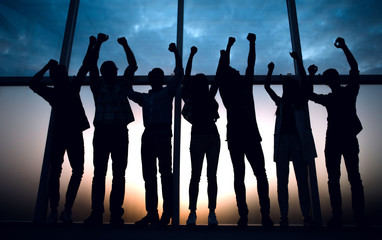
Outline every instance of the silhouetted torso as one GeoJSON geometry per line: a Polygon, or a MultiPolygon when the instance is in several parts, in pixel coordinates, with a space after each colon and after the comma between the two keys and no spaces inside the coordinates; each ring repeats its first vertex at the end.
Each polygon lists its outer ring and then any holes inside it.
{"type": "MultiPolygon", "coordinates": [[[[353,84],[353,82],[344,87],[340,87],[337,91],[330,93],[326,95],[315,94],[315,97],[311,100],[326,107],[328,114],[328,119],[327,136],[333,136],[340,137],[355,136],[362,130],[362,126],[356,112],[356,100],[359,90],[359,85],[356,80],[353,84]]],[[[350,78],[359,78],[359,74],[350,72],[350,78]]]]}
{"type": "Polygon", "coordinates": [[[56,130],[60,129],[64,131],[82,131],[89,128],[90,126],[88,121],[79,95],[80,89],[80,85],[72,83],[67,88],[63,89],[51,88],[43,85],[39,83],[30,85],[32,90],[45,99],[51,106],[53,111],[54,117],[53,125],[56,130]]]}

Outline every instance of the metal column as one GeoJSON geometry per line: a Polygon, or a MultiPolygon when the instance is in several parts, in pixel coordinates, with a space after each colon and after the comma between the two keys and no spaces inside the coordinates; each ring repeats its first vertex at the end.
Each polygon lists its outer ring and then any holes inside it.
{"type": "MultiPolygon", "coordinates": [[[[42,167],[37,197],[34,214],[33,222],[38,223],[42,223],[46,220],[48,201],[48,190],[50,170],[50,165],[52,132],[52,129],[54,118],[53,110],[51,113],[46,142],[42,167]]],[[[80,0],[71,0],[70,2],[66,25],[63,43],[61,53],[60,60],[60,64],[65,65],[68,69],[69,64],[72,46],[74,35],[79,3],[80,0]]]]}
{"type": "MultiPolygon", "coordinates": [[[[318,188],[316,171],[315,162],[311,161],[308,166],[309,170],[309,180],[311,199],[312,202],[313,218],[315,222],[321,225],[322,223],[321,210],[320,205],[318,188]]],[[[298,24],[295,0],[286,0],[289,22],[291,38],[292,46],[292,50],[298,53],[299,56],[301,56],[301,62],[302,60],[302,55],[300,41],[298,24]]],[[[301,74],[298,69],[296,61],[294,61],[295,73],[300,79],[301,74]]],[[[310,109],[307,107],[307,112],[310,109]]],[[[309,112],[308,115],[309,117],[309,112]]]]}
{"type": "MultiPolygon", "coordinates": [[[[173,161],[173,210],[172,225],[179,226],[179,222],[180,208],[179,206],[180,202],[179,198],[180,192],[179,193],[180,176],[180,160],[181,128],[181,87],[179,86],[177,93],[175,97],[174,129],[174,138],[173,161]]],[[[184,0],[178,0],[177,30],[177,46],[181,59],[183,58],[183,30],[184,8],[184,0]]]]}

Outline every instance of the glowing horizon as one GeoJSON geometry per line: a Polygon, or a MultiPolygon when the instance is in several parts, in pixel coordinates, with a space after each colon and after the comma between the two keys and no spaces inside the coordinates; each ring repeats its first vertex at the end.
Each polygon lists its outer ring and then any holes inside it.
{"type": "MultiPolygon", "coordinates": [[[[8,196],[0,199],[0,221],[8,220],[31,221],[33,216],[34,204],[36,199],[50,110],[50,105],[26,87],[7,87],[0,89],[0,111],[9,113],[0,117],[2,123],[0,145],[2,155],[0,165],[3,173],[0,177],[3,184],[0,190],[1,196],[8,196]],[[28,101],[20,100],[22,94],[28,101]],[[12,101],[13,105],[5,104],[12,101]]],[[[360,157],[360,168],[365,188],[367,213],[374,216],[378,200],[382,196],[381,191],[374,188],[373,183],[382,180],[377,168],[379,151],[377,143],[381,142],[381,130],[378,126],[382,115],[382,110],[377,110],[369,105],[369,97],[381,97],[378,93],[380,87],[361,86],[358,104],[360,118],[364,125],[364,129],[359,136],[361,152],[360,157]],[[371,113],[375,113],[377,117],[368,117],[371,113]]],[[[125,211],[124,218],[126,223],[133,223],[145,215],[144,198],[144,184],[141,172],[140,147],[140,138],[144,129],[141,117],[140,107],[131,102],[136,121],[129,125],[129,149],[128,164],[126,172],[126,190],[124,206],[125,211]]],[[[275,167],[273,160],[273,137],[275,112],[276,108],[261,86],[254,86],[254,94],[258,124],[263,139],[262,143],[270,187],[271,211],[271,218],[277,223],[279,216],[275,167]]],[[[218,98],[220,105],[219,112],[221,117],[217,123],[221,138],[221,150],[217,175],[218,183],[218,196],[216,213],[220,224],[236,224],[238,217],[233,184],[233,170],[225,139],[226,116],[224,107],[218,98]]],[[[326,221],[330,215],[330,208],[326,183],[327,177],[323,154],[326,125],[326,110],[321,106],[310,103],[311,120],[318,156],[316,164],[323,220],[326,221]]],[[[93,174],[92,155],[93,149],[92,145],[93,127],[84,132],[85,144],[85,172],[73,210],[74,221],[81,222],[90,214],[90,201],[91,183],[93,174]]],[[[189,151],[190,131],[190,124],[182,120],[180,180],[180,224],[185,224],[188,213],[188,186],[191,172],[189,151]]],[[[256,186],[256,180],[247,163],[246,172],[247,202],[250,210],[249,217],[249,224],[257,224],[261,223],[256,186]]],[[[208,206],[206,172],[204,166],[201,179],[197,213],[198,217],[197,224],[207,224],[208,206]]],[[[293,167],[290,166],[290,223],[301,223],[301,218],[293,167]]],[[[350,202],[350,189],[346,176],[346,171],[343,163],[341,180],[346,221],[352,224],[352,214],[350,202]]],[[[88,119],[92,121],[94,113],[94,106],[89,87],[83,87],[81,94],[88,119]]],[[[70,166],[65,155],[61,182],[61,193],[60,210],[64,202],[64,196],[70,175],[70,166]]],[[[110,166],[106,181],[105,208],[104,221],[108,222],[109,211],[108,206],[112,175],[110,166]]],[[[161,191],[159,187],[159,211],[162,211],[161,191]]],[[[317,91],[324,92],[328,90],[324,87],[319,87],[317,91]]],[[[275,86],[276,93],[280,90],[280,86],[275,86]]],[[[144,91],[145,87],[139,87],[138,91],[144,91]]]]}

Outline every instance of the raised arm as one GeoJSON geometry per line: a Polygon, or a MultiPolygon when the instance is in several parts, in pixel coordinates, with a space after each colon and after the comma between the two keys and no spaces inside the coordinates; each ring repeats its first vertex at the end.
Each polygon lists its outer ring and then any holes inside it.
{"type": "Polygon", "coordinates": [[[315,77],[316,72],[318,71],[318,67],[314,65],[310,65],[308,68],[309,76],[308,75],[307,87],[307,91],[306,89],[307,95],[309,100],[311,100],[316,103],[326,106],[328,103],[328,96],[323,94],[318,94],[314,93],[313,88],[313,81],[315,77]]]}
{"type": "Polygon", "coordinates": [[[187,63],[185,72],[185,76],[189,77],[191,74],[192,64],[194,55],[197,53],[197,47],[193,46],[192,45],[191,50],[187,63]]]}
{"type": "Polygon", "coordinates": [[[182,61],[178,50],[175,44],[176,43],[170,43],[169,46],[168,50],[171,52],[173,52],[175,57],[175,67],[174,71],[175,75],[171,82],[168,84],[169,90],[170,93],[174,95],[175,95],[177,89],[182,79],[184,74],[183,72],[182,61]]]}
{"type": "Polygon", "coordinates": [[[32,90],[36,92],[37,88],[40,87],[41,83],[41,81],[46,72],[54,67],[56,67],[58,66],[58,62],[55,60],[51,59],[40,71],[35,74],[31,80],[30,79],[29,85],[32,90]]]}
{"type": "Polygon", "coordinates": [[[90,77],[91,81],[98,80],[99,76],[99,72],[97,64],[99,57],[100,48],[102,44],[103,43],[108,40],[109,36],[106,35],[102,33],[99,33],[98,35],[92,51],[89,59],[90,65],[90,77]]]}
{"type": "Polygon", "coordinates": [[[227,56],[227,59],[226,59],[228,63],[228,67],[230,64],[230,54],[231,48],[235,42],[237,40],[233,37],[229,37],[225,52],[226,52],[227,56]]]}
{"type": "Polygon", "coordinates": [[[123,47],[127,60],[128,64],[128,66],[125,70],[124,75],[124,77],[123,77],[126,82],[126,85],[127,89],[133,88],[132,87],[132,83],[135,71],[138,69],[136,60],[134,55],[132,51],[127,42],[126,38],[122,37],[117,39],[118,43],[123,47]]]}
{"type": "Polygon", "coordinates": [[[350,51],[346,44],[344,39],[340,37],[338,37],[334,43],[335,47],[340,48],[344,51],[346,57],[349,64],[351,68],[351,71],[358,71],[358,64],[353,55],[350,51]]]}
{"type": "Polygon", "coordinates": [[[281,99],[273,90],[270,86],[272,75],[274,69],[274,65],[275,66],[273,62],[270,62],[268,65],[268,72],[265,80],[265,84],[264,85],[265,89],[271,98],[275,103],[277,105],[279,105],[279,103],[281,100],[281,99]]]}
{"type": "Polygon", "coordinates": [[[82,64],[78,72],[77,73],[77,78],[76,76],[75,81],[73,84],[80,88],[82,83],[85,79],[86,75],[90,70],[91,61],[91,57],[94,46],[95,45],[97,40],[96,39],[94,36],[90,36],[89,39],[89,44],[82,64]]]}
{"type": "Polygon", "coordinates": [[[307,95],[308,99],[311,99],[311,95],[313,94],[313,81],[315,78],[315,74],[317,73],[318,69],[319,68],[315,65],[313,64],[308,67],[308,69],[309,75],[307,79],[307,81],[305,85],[305,91],[307,95]]]}
{"type": "Polygon", "coordinates": [[[192,66],[193,58],[196,53],[197,53],[197,49],[194,45],[193,47],[192,45],[191,50],[187,63],[186,67],[184,80],[182,90],[182,95],[187,95],[187,93],[189,90],[190,79],[192,66]]]}
{"type": "Polygon", "coordinates": [[[249,52],[247,62],[246,75],[247,77],[251,77],[254,75],[254,71],[256,56],[256,51],[255,47],[256,35],[252,33],[249,33],[247,37],[247,38],[249,42],[249,52]]]}
{"type": "Polygon", "coordinates": [[[290,56],[296,61],[298,70],[301,75],[301,79],[302,83],[303,85],[303,83],[306,79],[307,77],[306,72],[303,65],[302,61],[302,57],[297,54],[297,52],[290,52],[290,56]]]}
{"type": "MultiPolygon", "coordinates": [[[[290,55],[296,62],[298,70],[301,76],[301,80],[300,87],[301,90],[299,95],[297,96],[301,97],[299,99],[303,102],[307,102],[309,99],[313,91],[312,78],[312,77],[314,78],[315,71],[312,76],[308,79],[305,69],[302,62],[302,57],[298,54],[295,52],[291,52],[290,55]]],[[[311,67],[310,65],[310,71],[314,70],[313,64],[311,67]]],[[[317,71],[317,66],[316,68],[316,73],[317,71]]]]}

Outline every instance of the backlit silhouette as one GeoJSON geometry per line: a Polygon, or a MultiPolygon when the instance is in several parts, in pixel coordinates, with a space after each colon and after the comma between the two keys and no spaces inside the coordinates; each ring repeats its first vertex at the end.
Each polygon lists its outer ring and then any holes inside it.
{"type": "Polygon", "coordinates": [[[343,88],[340,83],[340,77],[338,73],[335,69],[328,69],[323,72],[323,80],[331,88],[331,93],[325,95],[312,93],[311,100],[326,107],[328,115],[327,121],[328,123],[326,135],[325,152],[326,166],[329,180],[328,181],[329,192],[332,209],[332,216],[327,225],[333,227],[338,227],[342,226],[342,202],[340,186],[340,171],[341,155],[343,156],[347,171],[348,177],[351,187],[353,212],[358,225],[364,225],[364,192],[361,178],[359,170],[359,145],[357,135],[363,128],[356,112],[356,102],[359,90],[359,74],[358,65],[353,55],[348,48],[344,39],[339,37],[334,43],[335,47],[342,49],[350,66],[349,83],[343,88]]]}
{"type": "Polygon", "coordinates": [[[303,220],[305,226],[312,226],[312,220],[310,214],[311,208],[310,201],[310,194],[308,182],[308,163],[317,157],[314,141],[310,125],[309,115],[307,105],[312,89],[307,82],[307,77],[300,57],[293,51],[290,56],[295,59],[301,75],[301,84],[296,80],[290,77],[283,78],[283,93],[281,98],[270,87],[272,74],[274,67],[273,61],[268,66],[268,72],[265,84],[265,88],[268,93],[277,106],[274,139],[274,161],[276,162],[277,176],[277,185],[278,199],[281,217],[279,225],[284,227],[289,225],[288,214],[289,205],[288,200],[289,162],[292,161],[297,182],[299,199],[303,220]]]}
{"type": "Polygon", "coordinates": [[[163,87],[164,81],[164,73],[162,69],[158,68],[154,68],[148,75],[149,83],[152,89],[147,93],[134,92],[130,81],[128,95],[130,99],[139,104],[142,108],[145,129],[142,138],[141,152],[143,177],[145,182],[146,197],[146,207],[147,215],[135,223],[138,225],[159,224],[164,225],[169,224],[173,213],[173,184],[171,144],[172,132],[172,102],[183,76],[183,71],[181,59],[178,51],[174,43],[169,44],[169,51],[174,53],[176,62],[175,71],[175,75],[170,81],[166,87],[163,87]],[[157,157],[159,164],[159,171],[161,175],[161,181],[163,200],[163,213],[160,220],[158,215],[157,172],[157,157]]]}
{"type": "Polygon", "coordinates": [[[257,179],[257,187],[262,217],[262,222],[263,226],[274,226],[269,216],[270,212],[269,185],[265,168],[264,157],[261,145],[261,137],[257,125],[253,95],[253,84],[255,60],[256,56],[255,47],[256,36],[253,34],[248,34],[249,48],[248,63],[244,79],[241,77],[239,72],[230,66],[229,61],[231,48],[235,41],[235,39],[231,37],[228,42],[226,50],[222,50],[216,75],[216,79],[224,105],[227,110],[227,140],[234,171],[234,186],[236,195],[236,199],[240,218],[238,222],[238,226],[243,227],[247,226],[248,220],[248,209],[246,201],[246,190],[244,182],[245,168],[244,156],[246,156],[257,179]]]}
{"type": "Polygon", "coordinates": [[[134,120],[133,114],[127,98],[127,81],[134,76],[134,73],[137,69],[136,61],[132,52],[129,47],[125,38],[119,38],[118,43],[124,48],[129,66],[126,68],[125,77],[121,82],[117,77],[117,68],[113,61],[107,61],[102,64],[100,70],[103,78],[100,78],[97,63],[101,45],[108,40],[108,36],[104,34],[100,33],[97,38],[91,37],[94,42],[94,46],[92,50],[90,73],[90,85],[93,95],[95,103],[95,115],[93,123],[95,128],[94,132],[93,145],[94,151],[93,156],[94,172],[91,197],[92,201],[92,210],[91,214],[84,222],[87,224],[101,224],[103,220],[105,188],[105,179],[107,170],[109,155],[111,155],[113,180],[112,181],[112,189],[110,195],[110,223],[116,225],[120,225],[124,223],[122,216],[124,213],[123,205],[125,190],[125,171],[127,166],[128,146],[128,132],[127,125],[134,120]]]}
{"type": "Polygon", "coordinates": [[[73,81],[69,81],[67,70],[65,66],[57,63],[55,60],[50,60],[32,79],[30,83],[30,88],[36,93],[45,99],[51,105],[53,118],[52,125],[52,138],[51,143],[49,189],[50,213],[48,219],[48,223],[56,223],[58,216],[57,209],[60,197],[60,179],[65,151],[67,152],[68,158],[72,169],[72,173],[66,193],[66,197],[65,208],[60,217],[64,223],[72,223],[72,209],[81,181],[84,169],[84,142],[82,132],[90,127],[80,98],[80,94],[81,85],[89,69],[89,48],[82,65],[73,81]],[[49,87],[41,82],[43,76],[49,69],[50,77],[53,81],[54,88],[49,87]]]}
{"type": "Polygon", "coordinates": [[[209,89],[207,78],[204,74],[198,74],[191,77],[192,62],[193,58],[197,51],[197,47],[192,47],[185,71],[185,76],[182,91],[182,98],[184,99],[185,105],[182,112],[185,118],[192,124],[190,149],[192,170],[189,188],[189,205],[190,213],[187,220],[187,225],[195,225],[197,216],[196,214],[199,185],[202,169],[204,157],[205,155],[207,160],[208,198],[208,206],[209,210],[208,223],[209,227],[218,225],[215,212],[217,195],[217,180],[216,175],[219,157],[220,147],[220,137],[215,123],[218,117],[218,105],[214,97],[216,93],[213,89],[209,89]]]}

